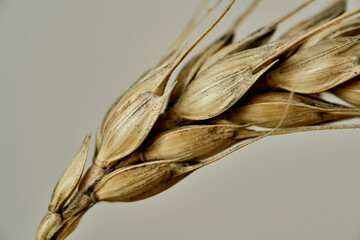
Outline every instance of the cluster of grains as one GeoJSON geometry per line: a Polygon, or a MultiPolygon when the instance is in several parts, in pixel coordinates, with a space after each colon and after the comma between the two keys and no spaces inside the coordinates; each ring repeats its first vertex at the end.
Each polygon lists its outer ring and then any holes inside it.
{"type": "Polygon", "coordinates": [[[322,11],[293,27],[276,40],[270,40],[279,24],[310,2],[304,4],[285,16],[264,26],[242,39],[234,41],[234,32],[237,26],[259,1],[255,0],[223,35],[189,60],[180,72],[174,84],[165,91],[168,81],[174,70],[199,41],[208,33],[231,7],[233,0],[213,24],[191,45],[185,49],[183,41],[202,19],[196,13],[184,31],[155,67],[143,74],[109,109],[96,134],[96,148],[92,166],[83,174],[89,146],[90,136],[86,137],[80,149],[55,186],[46,214],[39,226],[36,239],[64,239],[75,229],[84,213],[98,201],[116,201],[129,202],[148,198],[167,189],[198,169],[217,160],[238,149],[265,136],[305,131],[331,129],[359,128],[359,125],[322,125],[331,122],[360,116],[360,18],[349,18],[360,11],[345,12],[346,4],[345,0],[337,0],[322,11]],[[319,93],[329,92],[350,103],[352,107],[326,102],[319,93]],[[261,127],[254,130],[253,126],[261,127]]]}

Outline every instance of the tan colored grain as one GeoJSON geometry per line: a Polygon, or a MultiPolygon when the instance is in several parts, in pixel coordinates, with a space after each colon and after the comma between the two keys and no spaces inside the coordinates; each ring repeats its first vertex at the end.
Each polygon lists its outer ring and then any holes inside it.
{"type": "Polygon", "coordinates": [[[85,165],[87,157],[90,139],[90,134],[84,140],[82,145],[80,149],[66,169],[60,178],[55,187],[49,203],[49,209],[54,212],[58,212],[61,207],[63,207],[66,202],[71,196],[77,187],[80,181],[85,165]]]}
{"type": "Polygon", "coordinates": [[[147,92],[142,94],[130,101],[116,112],[114,113],[105,127],[101,145],[99,151],[98,155],[95,160],[95,164],[101,167],[106,167],[111,165],[115,161],[124,157],[134,151],[145,139],[158,117],[167,97],[169,96],[170,91],[162,96],[149,92],[147,92]]]}
{"type": "Polygon", "coordinates": [[[270,93],[256,94],[245,100],[246,102],[242,106],[231,111],[228,115],[227,119],[239,124],[247,124],[251,123],[262,127],[275,128],[279,122],[287,105],[289,107],[286,118],[280,127],[297,127],[336,121],[354,117],[360,116],[360,111],[357,109],[345,107],[325,102],[321,100],[311,98],[300,95],[294,95],[290,103],[288,103],[288,93],[280,92],[268,92],[270,93]]]}
{"type": "Polygon", "coordinates": [[[334,93],[334,94],[346,101],[356,106],[360,107],[360,77],[358,76],[330,90],[334,93]]]}
{"type": "Polygon", "coordinates": [[[260,0],[254,0],[250,6],[236,19],[230,28],[220,37],[210,44],[204,49],[190,59],[180,72],[176,80],[177,84],[175,86],[173,91],[170,96],[169,103],[169,108],[173,105],[182,94],[198,72],[201,66],[202,68],[205,62],[219,51],[225,48],[229,44],[231,43],[234,37],[236,28],[240,25],[245,18],[252,12],[260,0]]]}
{"type": "Polygon", "coordinates": [[[234,143],[233,137],[238,128],[244,128],[243,126],[235,125],[228,125],[219,124],[215,125],[192,125],[180,127],[163,132],[154,137],[153,142],[146,148],[142,154],[142,161],[151,161],[169,159],[177,159],[180,161],[192,160],[214,151],[221,151],[226,149],[230,144],[234,143]]]}
{"type": "Polygon", "coordinates": [[[223,61],[219,62],[213,67],[204,72],[192,81],[178,100],[170,110],[175,115],[183,119],[196,120],[205,120],[216,116],[222,113],[228,109],[240,99],[245,93],[273,64],[271,64],[255,74],[251,71],[251,65],[240,61],[233,61],[233,59],[224,59],[223,61]]]}
{"type": "Polygon", "coordinates": [[[310,47],[299,49],[296,53],[285,60],[274,70],[267,74],[267,80],[269,85],[273,88],[279,88],[306,94],[317,93],[325,91],[338,85],[356,76],[360,73],[360,67],[358,54],[360,47],[360,40],[356,37],[346,37],[322,41],[310,47]]]}

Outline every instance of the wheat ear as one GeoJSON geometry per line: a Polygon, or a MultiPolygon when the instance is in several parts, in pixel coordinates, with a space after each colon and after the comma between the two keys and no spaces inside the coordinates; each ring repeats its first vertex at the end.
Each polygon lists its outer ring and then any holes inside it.
{"type": "Polygon", "coordinates": [[[130,202],[149,198],[171,187],[195,171],[224,157],[231,153],[268,136],[309,131],[360,128],[360,124],[328,124],[345,119],[360,117],[360,20],[349,18],[359,13],[360,9],[345,13],[346,1],[340,0],[336,1],[317,14],[294,26],[277,39],[271,39],[279,24],[313,1],[308,1],[276,20],[241,39],[235,41],[235,29],[260,1],[255,0],[219,38],[188,60],[171,86],[166,90],[170,78],[176,68],[197,45],[217,24],[231,8],[235,0],[231,0],[221,13],[197,39],[187,46],[184,42],[188,35],[220,5],[220,0],[201,16],[206,2],[202,2],[184,30],[154,67],[146,72],[110,107],[98,129],[95,140],[95,153],[92,164],[83,175],[91,135],[86,136],[79,150],[56,184],[48,206],[48,210],[38,228],[36,240],[63,240],[75,230],[86,211],[99,202],[130,202]],[[330,92],[353,105],[339,104],[327,101],[321,97],[323,92],[330,92]]]}

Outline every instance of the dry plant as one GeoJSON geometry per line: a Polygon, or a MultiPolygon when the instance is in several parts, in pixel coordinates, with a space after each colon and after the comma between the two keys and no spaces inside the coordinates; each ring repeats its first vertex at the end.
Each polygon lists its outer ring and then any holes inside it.
{"type": "Polygon", "coordinates": [[[357,124],[328,125],[328,123],[360,116],[360,19],[351,17],[359,13],[360,9],[345,13],[346,1],[337,0],[322,11],[291,28],[276,40],[270,40],[279,24],[311,2],[307,2],[279,19],[268,24],[242,39],[234,41],[234,30],[253,9],[259,1],[255,0],[223,35],[189,60],[184,66],[171,86],[165,90],[169,79],[173,72],[189,53],[221,19],[236,0],[232,0],[220,15],[197,40],[187,47],[183,42],[191,32],[220,2],[201,16],[204,2],[191,19],[185,30],[156,65],[145,73],[110,107],[96,134],[96,147],[92,165],[83,176],[91,135],[86,136],[80,149],[55,186],[46,214],[37,230],[36,239],[64,239],[76,228],[85,212],[100,201],[113,201],[131,202],[151,197],[171,187],[195,171],[251,143],[270,135],[318,130],[360,128],[357,124]],[[328,102],[322,99],[322,93],[327,91],[350,103],[352,107],[328,102]]]}

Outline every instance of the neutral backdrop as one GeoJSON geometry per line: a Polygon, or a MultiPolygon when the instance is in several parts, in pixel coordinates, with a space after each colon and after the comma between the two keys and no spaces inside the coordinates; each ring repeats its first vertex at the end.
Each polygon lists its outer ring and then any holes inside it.
{"type": "MultiPolygon", "coordinates": [[[[78,149],[84,136],[91,131],[94,135],[103,116],[113,100],[128,88],[143,72],[156,63],[167,48],[181,31],[199,2],[158,0],[154,1],[75,0],[0,0],[0,103],[1,107],[0,142],[1,150],[0,183],[0,240],[34,239],[36,229],[46,211],[53,186],[78,149]]],[[[197,172],[166,192],[146,200],[133,203],[101,203],[92,208],[83,218],[78,228],[68,239],[178,239],[313,240],[360,240],[360,147],[359,142],[360,130],[341,130],[321,132],[296,134],[266,138],[239,151],[197,172]]],[[[239,27],[237,38],[241,37],[284,14],[304,1],[263,0],[254,13],[239,27]]],[[[239,0],[224,19],[196,50],[217,37],[251,1],[239,0]]],[[[319,0],[280,26],[280,32],[324,6],[328,1],[319,0]]],[[[190,36],[189,42],[199,34],[225,5],[226,1],[190,36]]],[[[349,4],[349,10],[360,6],[359,0],[351,0],[349,4]]],[[[89,157],[93,155],[94,143],[92,139],[89,157]]]]}

